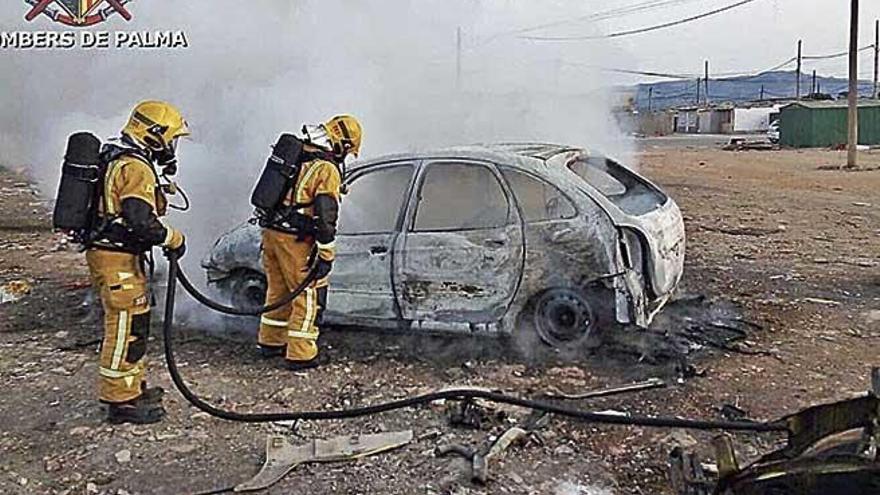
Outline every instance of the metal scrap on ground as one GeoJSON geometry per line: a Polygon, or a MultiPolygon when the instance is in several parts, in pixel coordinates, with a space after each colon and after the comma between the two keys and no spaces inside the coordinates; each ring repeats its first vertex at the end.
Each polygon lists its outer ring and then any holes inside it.
{"type": "Polygon", "coordinates": [[[872,374],[872,390],[866,395],[837,403],[817,405],[778,420],[789,427],[790,433],[784,447],[766,455],[746,467],[741,467],[736,456],[732,438],[726,435],[717,436],[714,442],[716,473],[708,472],[694,454],[677,448],[672,451],[669,462],[669,476],[676,495],[759,495],[844,493],[848,495],[868,495],[880,492],[880,458],[877,447],[880,442],[877,426],[880,420],[880,370],[875,368],[872,374]]]}
{"type": "Polygon", "coordinates": [[[619,387],[614,387],[577,394],[567,394],[556,391],[545,393],[544,396],[549,399],[566,400],[581,400],[611,396],[626,393],[665,387],[666,382],[658,378],[652,378],[643,382],[635,383],[619,387]]]}
{"type": "Polygon", "coordinates": [[[278,482],[299,465],[316,462],[322,463],[351,461],[402,447],[413,440],[413,431],[405,431],[363,435],[334,437],[328,440],[317,439],[301,445],[291,445],[284,436],[271,436],[267,438],[266,458],[263,466],[254,478],[235,487],[234,492],[245,492],[263,490],[278,482]]]}

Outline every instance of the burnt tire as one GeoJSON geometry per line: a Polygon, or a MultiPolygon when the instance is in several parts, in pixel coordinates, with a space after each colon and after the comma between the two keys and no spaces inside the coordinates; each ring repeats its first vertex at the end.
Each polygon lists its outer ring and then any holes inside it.
{"type": "Polygon", "coordinates": [[[265,303],[265,297],[267,288],[267,284],[265,276],[258,272],[251,270],[240,270],[235,272],[220,284],[220,290],[228,299],[230,304],[234,307],[240,310],[251,311],[258,311],[265,303]]]}
{"type": "Polygon", "coordinates": [[[600,345],[602,331],[614,323],[613,299],[609,290],[599,287],[591,287],[586,289],[564,288],[555,288],[549,289],[533,297],[520,314],[517,326],[512,336],[515,347],[527,359],[542,360],[554,357],[570,360],[581,358],[600,345]]]}

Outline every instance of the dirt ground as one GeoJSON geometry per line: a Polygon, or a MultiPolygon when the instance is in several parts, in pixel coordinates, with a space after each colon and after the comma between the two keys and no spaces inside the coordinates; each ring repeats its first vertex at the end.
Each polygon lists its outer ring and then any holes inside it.
{"type": "MultiPolygon", "coordinates": [[[[681,379],[679,363],[649,364],[630,357],[593,356],[577,364],[528,365],[490,351],[484,342],[436,340],[414,343],[393,335],[328,331],[326,343],[334,363],[316,371],[292,374],[273,362],[260,361],[248,343],[209,336],[195,327],[182,330],[179,361],[189,383],[213,402],[240,410],[325,409],[376,402],[452,385],[484,386],[530,397],[554,388],[574,393],[660,375],[671,382],[668,388],[572,404],[591,409],[718,419],[723,405],[735,405],[753,419],[773,419],[811,404],[842,399],[869,389],[869,370],[880,363],[880,170],[853,172],[822,169],[845,161],[841,153],[826,151],[727,152],[714,149],[656,147],[641,152],[641,171],[659,183],[677,200],[685,215],[689,245],[683,294],[698,294],[737,305],[745,319],[761,326],[733,351],[706,350],[690,360],[700,375],[681,379]]],[[[347,464],[300,466],[268,493],[558,494],[562,495],[669,494],[665,465],[672,446],[706,444],[712,433],[594,425],[557,418],[492,464],[487,486],[472,484],[459,459],[434,457],[433,448],[448,443],[480,444],[529,414],[511,407],[489,409],[479,430],[451,426],[445,410],[453,404],[435,404],[355,420],[291,425],[243,425],[214,419],[188,405],[172,388],[161,358],[161,339],[153,337],[150,382],[167,388],[168,421],[153,427],[109,426],[101,422],[105,412],[95,399],[97,318],[82,256],[63,245],[50,231],[44,203],[21,176],[7,169],[0,173],[0,285],[25,280],[32,290],[22,299],[0,305],[0,494],[180,494],[222,488],[249,478],[259,468],[267,434],[285,434],[294,439],[412,429],[416,440],[399,450],[347,464]]],[[[779,437],[736,435],[746,460],[775,445],[779,437]]],[[[880,167],[880,151],[862,155],[865,166],[880,167]]]]}

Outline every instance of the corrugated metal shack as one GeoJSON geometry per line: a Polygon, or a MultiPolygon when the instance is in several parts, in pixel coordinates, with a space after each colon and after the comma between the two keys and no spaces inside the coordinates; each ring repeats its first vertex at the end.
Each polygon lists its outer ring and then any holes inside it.
{"type": "MultiPolygon", "coordinates": [[[[818,147],[832,147],[847,144],[847,101],[804,101],[790,104],[781,109],[780,120],[780,128],[781,134],[780,143],[784,146],[799,148],[818,147]]],[[[880,145],[880,101],[874,100],[859,101],[859,144],[868,145],[880,145]]]]}
{"type": "Polygon", "coordinates": [[[675,120],[675,132],[679,133],[698,134],[729,134],[733,132],[734,117],[734,111],[733,107],[724,106],[722,107],[700,108],[694,107],[684,107],[677,109],[675,120]]]}

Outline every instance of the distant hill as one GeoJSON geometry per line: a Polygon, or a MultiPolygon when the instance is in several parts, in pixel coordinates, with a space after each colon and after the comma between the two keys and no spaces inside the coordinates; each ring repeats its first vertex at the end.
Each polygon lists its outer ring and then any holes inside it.
{"type": "MultiPolygon", "coordinates": [[[[761,98],[761,88],[763,84],[765,100],[790,99],[796,97],[796,71],[776,71],[757,75],[728,78],[710,79],[709,86],[710,103],[743,103],[757,101],[761,98]]],[[[636,107],[640,110],[647,110],[650,88],[653,88],[653,109],[661,109],[689,105],[696,103],[696,79],[692,80],[679,80],[637,85],[637,93],[636,107]]],[[[826,77],[818,76],[817,80],[820,93],[829,94],[836,98],[848,90],[848,81],[843,78],[826,77]]],[[[812,74],[801,73],[801,88],[802,96],[806,96],[810,91],[812,83],[812,74]]],[[[871,82],[860,81],[859,90],[861,96],[870,96],[874,86],[871,82]]],[[[700,87],[701,102],[705,97],[704,93],[705,86],[700,87]]]]}

